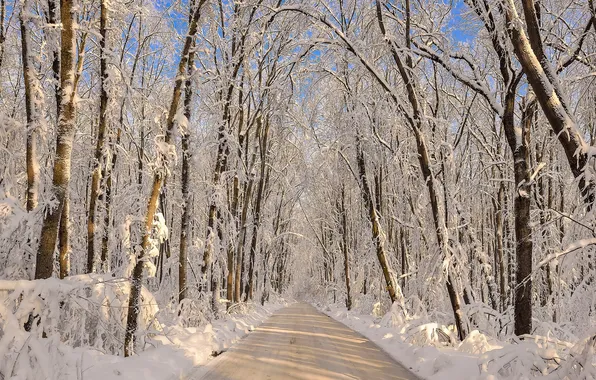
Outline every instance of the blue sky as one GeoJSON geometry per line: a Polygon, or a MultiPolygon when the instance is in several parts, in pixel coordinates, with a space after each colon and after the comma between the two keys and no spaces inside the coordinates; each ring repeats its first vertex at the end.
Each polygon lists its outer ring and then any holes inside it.
{"type": "Polygon", "coordinates": [[[473,39],[474,35],[467,27],[469,24],[463,20],[463,14],[469,11],[463,0],[455,0],[453,8],[451,15],[451,19],[448,25],[451,29],[452,36],[456,41],[465,42],[469,41],[473,39]]]}

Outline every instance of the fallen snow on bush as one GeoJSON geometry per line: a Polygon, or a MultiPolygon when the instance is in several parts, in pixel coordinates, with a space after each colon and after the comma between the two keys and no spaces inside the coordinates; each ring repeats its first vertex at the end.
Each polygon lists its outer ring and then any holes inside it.
{"type": "Polygon", "coordinates": [[[397,361],[425,380],[498,380],[522,380],[540,377],[551,380],[592,380],[596,379],[596,363],[594,331],[585,339],[572,343],[542,336],[527,336],[523,341],[513,337],[506,343],[475,330],[469,333],[464,342],[458,342],[449,328],[422,319],[410,318],[400,318],[399,308],[394,306],[383,318],[377,316],[348,311],[343,307],[332,306],[318,307],[321,311],[365,336],[383,349],[397,361]]]}
{"type": "Polygon", "coordinates": [[[160,321],[158,308],[154,296],[143,287],[139,339],[141,349],[138,355],[128,358],[111,354],[120,351],[126,317],[129,286],[129,281],[101,275],[80,275],[61,280],[54,279],[31,281],[0,281],[0,379],[37,380],[98,380],[127,379],[164,380],[184,377],[193,367],[204,364],[215,354],[222,352],[268,318],[272,312],[282,307],[282,303],[267,305],[263,307],[252,304],[236,305],[213,323],[204,323],[197,327],[184,327],[184,318],[178,317],[173,324],[160,321]]]}
{"type": "Polygon", "coordinates": [[[250,305],[241,313],[233,313],[200,328],[173,326],[164,328],[164,333],[153,338],[156,347],[145,350],[138,355],[130,358],[108,355],[95,355],[91,352],[86,352],[87,358],[87,363],[84,367],[85,371],[84,380],[121,380],[130,379],[159,380],[182,379],[186,377],[194,367],[204,365],[214,356],[226,350],[233,344],[253,330],[269,317],[273,312],[284,306],[280,304],[268,304],[264,306],[256,305],[250,305]]]}

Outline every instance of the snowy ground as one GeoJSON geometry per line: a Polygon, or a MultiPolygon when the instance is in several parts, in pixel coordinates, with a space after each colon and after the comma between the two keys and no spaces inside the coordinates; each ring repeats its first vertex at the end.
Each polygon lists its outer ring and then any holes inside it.
{"type": "Polygon", "coordinates": [[[260,327],[225,353],[199,369],[190,379],[197,380],[344,380],[348,379],[373,380],[420,380],[416,376],[393,360],[380,348],[353,330],[318,311],[309,304],[302,302],[298,302],[276,312],[260,327]]]}
{"type": "Polygon", "coordinates": [[[333,306],[320,308],[320,310],[333,318],[365,336],[384,350],[397,361],[424,379],[433,380],[439,380],[454,379],[463,380],[480,378],[480,372],[478,366],[478,356],[459,352],[453,349],[442,348],[440,349],[432,346],[418,347],[404,341],[405,337],[394,327],[381,327],[380,319],[373,316],[349,312],[344,308],[333,306]]]}
{"type": "MultiPolygon", "coordinates": [[[[206,306],[200,304],[187,308],[185,319],[170,310],[164,309],[165,317],[159,321],[157,302],[151,293],[143,289],[144,304],[139,322],[143,334],[139,339],[144,350],[129,359],[107,353],[121,351],[122,333],[130,282],[99,275],[84,275],[62,280],[55,279],[32,281],[0,281],[0,379],[37,380],[117,380],[124,379],[167,380],[184,378],[211,359],[214,353],[222,352],[263,322],[275,311],[285,306],[283,300],[262,307],[254,304],[246,304],[212,323],[193,321],[197,327],[183,327],[180,323],[196,318],[206,306]],[[42,322],[33,323],[29,332],[23,328],[33,314],[42,322]]],[[[388,313],[383,315],[375,304],[370,315],[365,303],[356,311],[347,311],[345,307],[323,306],[320,310],[370,339],[398,361],[421,377],[430,380],[467,380],[528,379],[545,376],[549,380],[596,380],[596,330],[587,333],[585,338],[565,341],[548,332],[541,335],[527,336],[522,340],[512,336],[502,341],[473,330],[463,342],[458,341],[451,328],[434,322],[434,318],[423,313],[409,314],[396,302],[388,313]]]]}
{"type": "Polygon", "coordinates": [[[84,365],[84,380],[122,380],[127,379],[164,380],[185,378],[193,367],[203,365],[209,361],[214,353],[220,353],[245,336],[269,317],[271,313],[284,306],[280,304],[255,306],[249,315],[232,315],[201,328],[184,328],[177,326],[164,328],[164,334],[153,338],[163,345],[145,351],[131,358],[107,355],[93,355],[86,351],[81,360],[84,365]]]}
{"type": "Polygon", "coordinates": [[[422,378],[429,380],[495,380],[499,379],[520,380],[536,378],[577,380],[582,379],[596,379],[596,375],[593,371],[596,358],[592,348],[584,343],[572,344],[549,337],[535,336],[522,342],[502,342],[476,331],[472,331],[462,343],[448,343],[448,331],[444,326],[412,320],[406,321],[395,319],[395,309],[381,318],[347,310],[345,307],[331,306],[318,307],[321,311],[365,336],[382,348],[397,361],[422,378]],[[584,366],[577,366],[576,359],[584,362],[584,366]]]}
{"type": "Polygon", "coordinates": [[[143,289],[143,296],[146,302],[140,321],[145,333],[141,344],[144,350],[129,358],[106,353],[113,343],[120,348],[122,324],[122,312],[126,310],[119,302],[128,296],[128,282],[114,281],[101,281],[104,277],[86,275],[66,280],[12,281],[0,281],[0,379],[35,380],[39,379],[50,380],[165,380],[182,378],[194,367],[204,365],[216,354],[225,350],[263,322],[275,311],[284,306],[283,301],[266,305],[244,304],[211,323],[201,323],[199,327],[181,327],[179,317],[176,323],[161,323],[156,321],[155,314],[158,310],[152,294],[143,289]],[[23,329],[27,315],[41,315],[42,324],[34,323],[30,332],[23,329]]]}

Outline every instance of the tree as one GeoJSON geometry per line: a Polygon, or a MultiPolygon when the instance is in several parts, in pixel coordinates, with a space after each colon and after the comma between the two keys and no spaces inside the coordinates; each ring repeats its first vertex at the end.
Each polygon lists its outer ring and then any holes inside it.
{"type": "MultiPolygon", "coordinates": [[[[188,257],[187,253],[188,241],[187,237],[189,230],[189,208],[191,200],[189,188],[190,176],[190,162],[192,157],[189,145],[190,140],[188,123],[191,121],[191,108],[193,91],[192,90],[192,79],[195,56],[194,49],[195,44],[192,43],[188,58],[186,75],[184,105],[184,114],[186,125],[181,125],[182,163],[181,183],[183,200],[182,209],[180,235],[179,270],[179,293],[178,297],[180,302],[187,297],[187,265],[188,257]]],[[[188,22],[193,22],[190,18],[188,22]]]]}
{"type": "MultiPolygon", "coordinates": [[[[100,178],[102,171],[104,152],[105,138],[107,126],[107,116],[108,96],[106,87],[107,85],[107,56],[106,49],[107,33],[108,11],[106,0],[101,0],[100,9],[100,41],[99,45],[100,49],[100,94],[99,123],[94,158],[92,179],[87,224],[87,272],[92,273],[95,269],[95,234],[96,228],[95,224],[97,204],[100,188],[100,178]]],[[[102,261],[102,268],[107,264],[102,261]]]]}
{"type": "MultiPolygon", "coordinates": [[[[37,78],[37,71],[31,62],[31,57],[32,53],[29,48],[30,33],[29,30],[29,21],[26,15],[29,11],[29,4],[27,0],[23,3],[19,20],[20,22],[22,52],[23,72],[25,91],[25,101],[27,137],[26,149],[27,183],[27,197],[26,208],[29,213],[36,208],[38,203],[39,181],[39,163],[37,150],[39,129],[43,129],[43,117],[41,113],[44,107],[43,93],[40,88],[40,84],[37,78]]],[[[3,31],[4,11],[4,2],[2,5],[2,25],[0,25],[2,32],[1,45],[4,41],[3,31]]]]}
{"type": "Polygon", "coordinates": [[[532,0],[523,0],[522,4],[527,26],[527,33],[522,27],[522,21],[518,14],[513,0],[506,0],[504,9],[507,25],[511,31],[509,35],[516,55],[520,62],[539,103],[554,132],[565,152],[568,163],[573,174],[578,180],[578,185],[588,209],[592,208],[594,201],[596,186],[591,174],[587,172],[589,157],[589,147],[577,128],[576,123],[565,98],[556,74],[544,51],[537,12],[540,7],[540,3],[536,3],[532,0]]]}
{"type": "MultiPolygon", "coordinates": [[[[141,249],[132,273],[129,301],[128,308],[124,346],[124,355],[129,356],[134,352],[135,334],[137,328],[140,309],[140,297],[144,270],[151,246],[151,238],[158,197],[166,176],[166,170],[163,168],[155,173],[146,212],[141,249]]],[[[192,14],[184,44],[180,57],[175,84],[167,118],[164,142],[168,146],[171,142],[175,121],[181,95],[184,78],[188,63],[193,40],[198,28],[202,8],[207,0],[199,0],[197,4],[190,10],[192,14]]],[[[166,152],[162,151],[158,158],[163,164],[167,163],[166,152]]]]}
{"type": "Polygon", "coordinates": [[[52,277],[54,260],[54,252],[61,217],[67,195],[70,179],[72,146],[76,127],[75,123],[76,109],[75,99],[76,95],[74,59],[75,42],[76,38],[73,20],[73,0],[60,0],[60,16],[62,24],[60,60],[60,77],[61,99],[60,114],[57,132],[55,158],[53,168],[53,176],[52,187],[58,206],[48,211],[44,217],[41,234],[40,243],[37,254],[35,279],[52,277]]]}

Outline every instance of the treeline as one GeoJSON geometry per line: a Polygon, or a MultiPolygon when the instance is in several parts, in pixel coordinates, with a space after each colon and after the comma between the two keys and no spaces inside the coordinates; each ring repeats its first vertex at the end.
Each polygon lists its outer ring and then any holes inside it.
{"type": "Polygon", "coordinates": [[[529,335],[545,323],[573,323],[575,332],[586,332],[594,310],[593,207],[595,187],[591,159],[595,117],[593,81],[596,22],[593,2],[471,0],[460,3],[425,1],[337,1],[305,3],[278,0],[238,2],[199,0],[159,4],[143,1],[3,0],[0,30],[0,121],[3,209],[0,254],[3,279],[39,279],[91,273],[127,278],[130,284],[124,355],[133,354],[143,284],[161,295],[181,313],[198,310],[213,319],[227,306],[248,301],[264,303],[272,294],[326,293],[349,308],[368,299],[409,309],[441,310],[444,322],[455,324],[460,341],[474,328],[490,329],[496,335],[529,335]]]}

